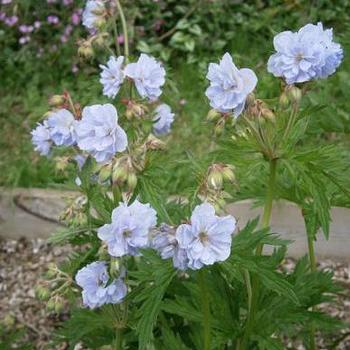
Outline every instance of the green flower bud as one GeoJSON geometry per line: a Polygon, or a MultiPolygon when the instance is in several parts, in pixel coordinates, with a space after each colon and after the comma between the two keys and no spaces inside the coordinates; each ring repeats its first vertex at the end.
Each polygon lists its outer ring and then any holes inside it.
{"type": "Polygon", "coordinates": [[[132,191],[136,188],[137,182],[137,177],[135,173],[130,173],[129,175],[128,173],[127,180],[127,184],[130,191],[132,191]]]}
{"type": "Polygon", "coordinates": [[[207,120],[210,121],[214,121],[220,118],[221,114],[221,113],[214,109],[213,109],[209,110],[209,111],[207,115],[207,120]]]}
{"type": "Polygon", "coordinates": [[[292,103],[299,103],[302,97],[302,93],[300,89],[297,87],[293,85],[291,86],[289,86],[286,90],[287,95],[289,99],[292,103]]]}
{"type": "Polygon", "coordinates": [[[110,178],[111,176],[112,164],[107,164],[100,169],[99,174],[99,178],[100,182],[104,182],[110,178]]]}
{"type": "Polygon", "coordinates": [[[54,95],[50,97],[48,102],[50,106],[54,107],[58,107],[65,103],[65,97],[62,95],[54,95]]]}
{"type": "Polygon", "coordinates": [[[226,180],[233,182],[235,182],[236,178],[235,177],[234,170],[235,170],[234,166],[228,165],[226,166],[225,166],[222,172],[223,178],[226,180]]]}

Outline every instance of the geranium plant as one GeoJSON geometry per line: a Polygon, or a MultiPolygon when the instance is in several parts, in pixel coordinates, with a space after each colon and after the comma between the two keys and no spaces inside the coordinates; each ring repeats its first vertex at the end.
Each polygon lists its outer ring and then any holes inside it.
{"type": "Polygon", "coordinates": [[[67,92],[50,98],[52,109],[32,132],[35,149],[48,157],[61,147],[77,168],[76,183],[82,194],[63,215],[68,227],[49,238],[52,243],[73,245],[76,249],[63,266],[51,266],[47,277],[38,288],[38,295],[48,299],[48,306],[58,311],[66,299],[71,307],[71,317],[58,332],[57,341],[68,341],[72,349],[78,342],[89,348],[140,349],[284,349],[283,337],[299,337],[311,349],[315,349],[315,330],[328,330],[342,326],[339,322],[317,310],[317,304],[331,300],[339,289],[333,284],[331,274],[317,270],[313,245],[319,227],[328,237],[331,197],[343,188],[345,167],[341,153],[335,145],[310,147],[305,139],[308,122],[317,107],[302,104],[302,97],[311,87],[309,81],[326,77],[334,73],[342,61],[342,47],[333,41],[331,29],[323,29],[322,24],[308,24],[297,32],[282,32],[274,38],[275,53],[269,59],[268,70],[281,80],[281,95],[270,101],[257,100],[253,92],[259,80],[252,69],[236,67],[231,54],[225,53],[219,63],[210,63],[207,76],[209,83],[206,93],[212,108],[207,116],[216,132],[215,146],[205,161],[191,158],[188,163],[184,162],[195,185],[188,197],[168,198],[162,179],[166,166],[159,155],[167,146],[167,139],[162,137],[170,132],[174,116],[169,105],[160,102],[165,82],[166,70],[156,58],[142,53],[136,60],[129,54],[128,29],[120,1],[89,0],[82,15],[83,24],[89,31],[89,37],[81,42],[80,53],[89,57],[98,47],[112,53],[107,62],[102,62],[100,79],[104,95],[111,99],[111,103],[82,106],[67,92]],[[288,250],[289,242],[270,232],[269,225],[273,199],[285,198],[297,203],[304,214],[310,257],[301,259],[291,274],[283,270],[282,264],[288,250]],[[226,202],[239,191],[239,184],[247,186],[246,196],[265,203],[262,218],[252,218],[244,228],[226,209],[226,202]],[[120,29],[124,38],[123,47],[118,41],[120,29]],[[272,253],[264,253],[264,246],[272,247],[272,253]]]}

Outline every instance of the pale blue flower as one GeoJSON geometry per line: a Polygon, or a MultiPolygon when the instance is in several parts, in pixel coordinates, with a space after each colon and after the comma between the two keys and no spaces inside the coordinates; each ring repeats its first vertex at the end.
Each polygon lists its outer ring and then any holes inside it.
{"type": "Polygon", "coordinates": [[[92,29],[96,29],[96,25],[97,21],[101,18],[101,14],[105,11],[105,7],[103,1],[101,0],[88,0],[82,14],[82,22],[85,27],[91,30],[92,29]]]}
{"type": "Polygon", "coordinates": [[[105,304],[114,304],[122,302],[127,293],[127,287],[121,278],[116,279],[112,281],[109,281],[109,277],[107,269],[107,265],[105,261],[98,261],[89,264],[77,272],[75,279],[77,284],[83,289],[82,294],[83,302],[84,306],[94,309],[105,304]]]}
{"type": "Polygon", "coordinates": [[[247,97],[254,89],[257,83],[257,78],[254,72],[250,69],[246,68],[238,69],[233,62],[231,55],[229,53],[225,53],[219,64],[214,63],[210,63],[206,78],[210,81],[210,85],[206,91],[206,96],[208,97],[211,107],[218,111],[225,113],[232,113],[236,118],[240,115],[244,108],[247,97]]]}
{"type": "Polygon", "coordinates": [[[76,144],[75,125],[75,119],[72,113],[65,109],[61,109],[54,112],[51,112],[47,120],[47,124],[49,128],[51,140],[58,146],[70,146],[76,144]]]}
{"type": "Polygon", "coordinates": [[[312,80],[326,77],[334,73],[336,69],[341,63],[343,56],[343,51],[340,45],[333,42],[332,28],[324,30],[321,22],[316,25],[310,24],[303,27],[297,32],[285,31],[275,36],[274,41],[274,46],[276,53],[270,56],[268,63],[268,71],[275,76],[284,78],[288,84],[300,83],[312,80]]]}
{"type": "Polygon", "coordinates": [[[86,151],[95,157],[96,161],[100,163],[108,162],[118,152],[123,152],[128,145],[126,132],[119,126],[117,111],[113,105],[109,104],[105,104],[103,105],[93,105],[84,108],[82,112],[82,119],[76,123],[76,130],[78,147],[82,150],[86,151]]]}
{"type": "Polygon", "coordinates": [[[174,267],[181,270],[186,270],[188,266],[188,260],[187,253],[185,249],[180,248],[175,234],[175,229],[170,226],[165,224],[161,224],[157,230],[151,244],[154,249],[158,251],[162,259],[167,259],[172,258],[174,267]]]}
{"type": "Polygon", "coordinates": [[[133,80],[135,84],[137,90],[140,96],[152,100],[156,100],[160,96],[162,92],[161,88],[165,82],[165,71],[159,62],[156,61],[154,57],[145,54],[141,54],[137,62],[135,63],[130,63],[126,66],[124,71],[125,75],[133,80]]]}
{"type": "Polygon", "coordinates": [[[124,58],[123,56],[120,56],[116,59],[115,57],[111,56],[108,61],[106,65],[99,65],[102,70],[100,77],[100,82],[103,86],[103,94],[109,98],[113,98],[117,95],[124,80],[123,64],[124,58]]]}
{"type": "Polygon", "coordinates": [[[159,136],[160,135],[164,135],[170,132],[171,124],[173,123],[175,114],[174,113],[173,114],[169,105],[163,103],[158,106],[155,110],[155,115],[153,119],[155,122],[153,125],[153,130],[155,135],[159,136]]]}
{"type": "Polygon", "coordinates": [[[189,260],[188,265],[190,269],[199,269],[205,265],[211,265],[218,261],[225,261],[229,256],[231,251],[232,235],[236,227],[236,221],[233,216],[220,217],[216,216],[214,207],[207,202],[196,207],[193,212],[191,218],[191,224],[183,224],[178,227],[176,233],[176,237],[180,247],[186,251],[189,260]]]}
{"type": "Polygon", "coordinates": [[[98,237],[107,243],[108,251],[111,256],[118,257],[126,255],[139,255],[139,248],[144,248],[148,246],[149,242],[149,232],[156,224],[157,220],[156,211],[148,204],[143,204],[136,200],[129,206],[125,203],[121,203],[118,207],[113,210],[112,215],[112,220],[111,224],[106,224],[98,229],[98,237]]]}
{"type": "Polygon", "coordinates": [[[50,151],[52,144],[52,143],[49,130],[47,123],[47,121],[44,121],[43,124],[38,123],[36,128],[31,131],[32,138],[32,142],[35,147],[34,149],[42,155],[48,155],[50,151]]]}

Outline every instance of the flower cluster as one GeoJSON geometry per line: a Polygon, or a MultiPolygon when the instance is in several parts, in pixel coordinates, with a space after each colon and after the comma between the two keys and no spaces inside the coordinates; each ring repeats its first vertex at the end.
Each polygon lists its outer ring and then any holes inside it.
{"type": "Polygon", "coordinates": [[[257,83],[257,78],[254,72],[249,68],[238,69],[233,62],[231,55],[227,53],[225,53],[219,64],[214,63],[210,63],[208,71],[207,78],[210,82],[210,86],[206,89],[206,95],[210,102],[211,107],[220,112],[225,113],[233,113],[234,117],[238,117],[243,111],[248,94],[253,91],[257,83]]]}
{"type": "Polygon", "coordinates": [[[32,132],[32,141],[37,151],[43,155],[48,155],[52,145],[61,146],[77,146],[80,150],[85,151],[96,159],[97,162],[104,163],[112,159],[117,152],[123,152],[126,148],[128,143],[126,133],[119,125],[117,111],[113,105],[109,104],[103,105],[94,105],[85,107],[82,111],[82,116],[81,120],[76,120],[72,113],[66,109],[60,109],[50,113],[48,119],[41,124],[39,123],[37,127],[32,132]]]}
{"type": "Polygon", "coordinates": [[[231,251],[232,235],[236,227],[236,220],[231,216],[222,217],[216,216],[214,207],[207,202],[196,207],[191,215],[191,224],[183,224],[178,227],[175,233],[168,229],[163,230],[153,239],[153,247],[158,250],[164,259],[172,257],[173,261],[175,267],[184,270],[188,268],[195,270],[202,268],[205,265],[211,265],[216,262],[226,260],[229,256],[231,251]]]}
{"type": "Polygon", "coordinates": [[[83,305],[92,309],[99,307],[105,304],[114,304],[122,302],[127,293],[127,286],[120,277],[111,281],[107,270],[107,265],[105,261],[96,261],[80,269],[76,275],[76,282],[82,289],[83,305]]]}
{"type": "Polygon", "coordinates": [[[98,229],[98,237],[102,240],[107,243],[108,251],[111,256],[116,257],[121,257],[125,255],[139,255],[139,248],[144,248],[148,246],[149,240],[148,236],[150,231],[156,224],[157,220],[156,211],[148,204],[143,204],[136,200],[129,206],[122,202],[118,207],[113,210],[112,215],[112,220],[111,224],[106,224],[98,229]]]}
{"type": "MultiPolygon", "coordinates": [[[[51,2],[48,2],[49,6],[37,7],[35,11],[27,11],[27,4],[22,4],[17,1],[2,2],[2,6],[0,10],[0,24],[2,23],[8,28],[7,32],[16,39],[9,42],[11,46],[14,41],[23,46],[30,47],[32,51],[36,52],[36,56],[40,58],[44,54],[49,54],[54,51],[58,50],[59,46],[66,43],[78,35],[82,9],[73,5],[73,1],[66,0],[60,2],[54,6],[50,6],[51,2]],[[55,33],[48,35],[48,30],[55,33]],[[49,36],[50,40],[46,40],[49,36]]],[[[18,51],[18,46],[13,48],[18,51]]]]}
{"type": "Polygon", "coordinates": [[[139,94],[143,98],[147,98],[152,101],[157,99],[162,93],[161,88],[165,82],[165,71],[161,64],[155,60],[155,58],[142,53],[137,62],[127,64],[124,69],[123,64],[124,59],[122,56],[117,58],[111,56],[106,66],[101,65],[102,70],[100,82],[102,83],[104,96],[115,97],[119,91],[121,84],[123,83],[124,77],[127,77],[133,81],[139,94]]]}
{"type": "Polygon", "coordinates": [[[85,107],[82,112],[82,119],[76,123],[77,144],[80,149],[94,156],[97,162],[104,163],[110,160],[118,152],[122,152],[126,149],[128,142],[126,132],[118,125],[118,117],[116,108],[110,104],[106,104],[104,105],[96,105],[85,107]]]}
{"type": "Polygon", "coordinates": [[[341,62],[343,57],[343,51],[340,44],[333,42],[333,36],[332,29],[328,29],[324,30],[321,22],[316,25],[308,24],[303,27],[297,32],[285,31],[275,36],[274,41],[274,47],[276,51],[269,59],[268,64],[268,71],[277,77],[281,77],[286,80],[287,84],[301,83],[316,79],[325,78],[334,73],[341,62]]]}

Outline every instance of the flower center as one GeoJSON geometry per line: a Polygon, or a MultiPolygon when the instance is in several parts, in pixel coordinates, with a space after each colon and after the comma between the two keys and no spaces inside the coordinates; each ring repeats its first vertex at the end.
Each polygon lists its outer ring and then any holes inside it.
{"type": "Polygon", "coordinates": [[[299,62],[304,59],[304,57],[302,53],[298,53],[296,56],[296,61],[299,62]]]}
{"type": "Polygon", "coordinates": [[[126,238],[130,237],[132,233],[130,230],[126,230],[124,231],[123,232],[123,237],[126,238]]]}
{"type": "Polygon", "coordinates": [[[202,244],[206,244],[208,241],[208,235],[207,233],[202,231],[202,232],[199,233],[199,240],[200,240],[202,244]]]}

